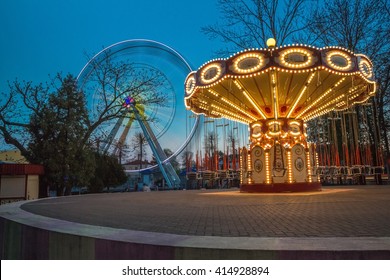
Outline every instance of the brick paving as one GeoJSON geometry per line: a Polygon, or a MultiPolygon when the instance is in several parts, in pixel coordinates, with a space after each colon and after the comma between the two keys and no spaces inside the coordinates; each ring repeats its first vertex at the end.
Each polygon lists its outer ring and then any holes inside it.
{"type": "Polygon", "coordinates": [[[242,237],[390,237],[390,186],[369,186],[324,187],[322,192],[310,193],[282,194],[251,194],[239,193],[238,189],[224,190],[201,190],[98,194],[82,195],[41,200],[23,204],[21,209],[40,215],[85,224],[134,230],[185,235],[207,236],[242,237]]]}

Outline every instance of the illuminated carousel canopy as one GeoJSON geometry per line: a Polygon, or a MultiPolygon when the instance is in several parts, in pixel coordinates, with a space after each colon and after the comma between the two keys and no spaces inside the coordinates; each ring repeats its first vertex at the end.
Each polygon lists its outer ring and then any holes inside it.
{"type": "Polygon", "coordinates": [[[242,148],[240,155],[241,192],[321,191],[321,184],[313,166],[318,166],[315,146],[307,142],[305,130],[305,122],[330,112],[345,110],[356,104],[363,103],[375,94],[376,88],[371,61],[365,55],[355,54],[340,47],[327,47],[320,49],[311,46],[295,45],[274,48],[275,40],[267,40],[268,49],[252,49],[243,51],[225,59],[218,59],[208,62],[187,76],[185,83],[185,107],[195,113],[215,118],[224,118],[248,124],[250,136],[248,148],[242,148]]]}
{"type": "Polygon", "coordinates": [[[344,110],[356,104],[363,103],[375,93],[376,85],[374,79],[372,62],[364,55],[355,53],[339,47],[326,47],[321,49],[310,46],[296,45],[264,49],[251,49],[240,52],[226,59],[216,59],[208,62],[187,76],[185,83],[185,106],[197,114],[204,114],[210,117],[230,119],[252,125],[257,122],[271,121],[281,119],[307,121],[335,110],[344,110]]]}

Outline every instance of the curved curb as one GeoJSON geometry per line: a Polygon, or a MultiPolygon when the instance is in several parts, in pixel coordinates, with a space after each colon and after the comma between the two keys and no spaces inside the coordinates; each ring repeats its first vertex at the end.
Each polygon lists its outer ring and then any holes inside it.
{"type": "Polygon", "coordinates": [[[197,236],[150,232],[111,228],[77,223],[36,215],[21,209],[20,206],[29,201],[24,201],[0,206],[2,238],[2,259],[7,258],[27,259],[31,258],[56,259],[60,258],[91,259],[183,259],[312,259],[390,259],[390,237],[338,237],[316,238],[290,237],[277,238],[265,237],[231,237],[209,236],[197,236]],[[6,244],[19,244],[13,250],[6,244]],[[79,251],[75,253],[74,247],[76,241],[79,251]],[[15,236],[20,236],[20,242],[15,241],[15,236]],[[40,248],[46,244],[49,248],[40,248]],[[33,238],[38,244],[34,246],[33,238]],[[44,249],[49,251],[38,253],[44,249]],[[53,251],[51,247],[56,247],[53,251]]]}

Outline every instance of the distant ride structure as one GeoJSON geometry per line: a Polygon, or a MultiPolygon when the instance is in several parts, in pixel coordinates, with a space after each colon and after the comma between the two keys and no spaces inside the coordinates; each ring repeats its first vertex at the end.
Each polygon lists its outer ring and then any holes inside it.
{"type": "MultiPolygon", "coordinates": [[[[211,119],[225,119],[241,123],[248,126],[249,141],[239,149],[237,175],[240,181],[240,191],[245,192],[292,192],[321,190],[324,156],[316,145],[307,141],[307,122],[330,113],[347,112],[355,105],[364,104],[376,93],[376,86],[372,63],[368,57],[362,54],[357,54],[340,47],[329,47],[319,48],[300,44],[277,47],[270,39],[268,48],[244,50],[225,59],[215,59],[204,64],[196,71],[190,72],[185,81],[185,95],[184,100],[186,108],[197,115],[203,115],[211,119]]],[[[338,154],[338,147],[333,152],[335,170],[326,171],[355,178],[351,166],[361,163],[355,157],[353,162],[348,149],[347,134],[337,143],[339,136],[335,135],[336,146],[342,147],[343,155],[338,154]],[[348,170],[341,170],[340,156],[343,156],[343,165],[348,166],[348,170]]],[[[352,154],[362,154],[357,145],[352,154]]],[[[365,167],[358,167],[361,173],[365,167]]],[[[355,145],[361,140],[355,139],[355,145]]],[[[352,135],[354,129],[351,124],[352,135]]]]}
{"type": "Polygon", "coordinates": [[[187,74],[192,71],[191,67],[181,54],[172,48],[159,42],[145,39],[134,39],[120,42],[105,48],[90,59],[81,71],[77,78],[79,87],[85,92],[90,118],[93,122],[98,121],[98,125],[91,137],[100,152],[117,156],[120,162],[133,159],[140,161],[140,167],[126,172],[138,173],[159,168],[169,188],[180,188],[180,180],[169,160],[173,159],[184,149],[194,134],[198,123],[198,118],[193,119],[186,134],[177,132],[187,128],[181,119],[186,119],[186,110],[177,93],[182,91],[182,84],[187,74]],[[143,150],[135,152],[133,139],[142,134],[148,144],[143,150]],[[146,155],[153,156],[155,164],[148,167],[141,165],[145,160],[146,155]],[[166,147],[173,153],[168,156],[164,151],[166,147]]]}

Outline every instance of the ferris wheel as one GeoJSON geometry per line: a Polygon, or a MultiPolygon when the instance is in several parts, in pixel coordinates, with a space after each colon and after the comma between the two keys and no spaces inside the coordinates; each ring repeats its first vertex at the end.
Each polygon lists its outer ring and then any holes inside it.
{"type": "Polygon", "coordinates": [[[101,152],[117,155],[122,162],[134,160],[144,161],[153,159],[158,163],[148,167],[142,167],[130,171],[138,172],[159,167],[161,171],[169,174],[173,172],[169,162],[172,158],[177,156],[187,145],[194,134],[199,122],[199,118],[188,118],[182,97],[183,85],[185,78],[191,71],[191,67],[179,53],[167,45],[155,41],[142,39],[136,39],[119,42],[104,49],[90,59],[81,71],[77,78],[79,87],[84,91],[91,121],[96,127],[91,137],[101,152]],[[172,152],[167,155],[164,151],[168,150],[172,152]],[[189,120],[190,124],[183,120],[189,120]]]}

